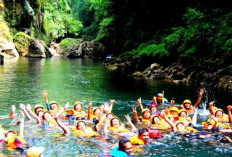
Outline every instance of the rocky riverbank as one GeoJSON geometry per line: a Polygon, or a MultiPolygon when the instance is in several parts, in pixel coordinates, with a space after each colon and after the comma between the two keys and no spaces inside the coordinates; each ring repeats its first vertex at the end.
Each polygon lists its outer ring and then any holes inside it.
{"type": "Polygon", "coordinates": [[[232,68],[227,66],[218,66],[218,64],[197,62],[193,63],[174,62],[169,64],[162,64],[158,62],[153,62],[141,59],[141,58],[134,59],[129,57],[120,57],[116,58],[106,59],[103,64],[107,69],[120,71],[130,76],[135,77],[142,77],[148,79],[163,80],[167,80],[172,81],[176,83],[195,84],[202,86],[209,86],[215,88],[221,88],[230,92],[232,92],[232,68]]]}

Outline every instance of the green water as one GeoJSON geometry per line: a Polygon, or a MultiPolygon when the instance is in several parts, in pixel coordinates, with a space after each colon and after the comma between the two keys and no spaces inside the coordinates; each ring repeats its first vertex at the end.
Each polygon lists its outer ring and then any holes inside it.
{"type": "MultiPolygon", "coordinates": [[[[19,103],[31,104],[33,106],[40,103],[45,106],[41,90],[46,89],[48,92],[48,97],[50,101],[55,100],[62,105],[68,102],[72,105],[75,101],[79,101],[83,102],[85,111],[87,108],[88,101],[93,101],[93,106],[97,106],[110,99],[115,99],[116,103],[112,111],[125,122],[124,115],[132,112],[131,107],[136,106],[136,100],[141,96],[143,104],[148,103],[157,92],[165,91],[165,97],[169,100],[174,99],[177,104],[181,104],[187,98],[195,102],[198,95],[199,87],[192,87],[179,84],[175,84],[170,82],[128,78],[121,73],[109,71],[102,67],[100,62],[89,59],[71,59],[54,57],[50,59],[33,59],[21,58],[17,60],[11,60],[5,61],[5,65],[0,67],[0,102],[1,108],[0,113],[1,119],[1,123],[6,129],[11,128],[17,129],[17,126],[12,126],[13,121],[10,119],[2,119],[10,114],[10,107],[13,103],[18,107],[19,103]]],[[[36,121],[29,122],[25,121],[25,136],[31,145],[40,146],[47,148],[43,154],[45,156],[77,156],[81,155],[98,156],[106,154],[118,139],[108,137],[104,139],[97,138],[89,139],[73,137],[63,137],[61,130],[54,129],[48,130],[41,127],[34,122],[36,121]]],[[[228,156],[232,156],[232,149],[230,144],[217,142],[213,139],[200,139],[177,136],[170,133],[163,138],[155,141],[144,147],[142,152],[137,152],[135,156],[228,156]]],[[[224,110],[231,99],[226,99],[212,91],[208,90],[203,98],[203,102],[207,102],[213,100],[220,104],[224,110]]],[[[0,156],[9,155],[20,156],[19,151],[10,151],[3,146],[0,146],[0,156]]],[[[208,111],[200,110],[199,120],[207,118],[208,111]]]]}

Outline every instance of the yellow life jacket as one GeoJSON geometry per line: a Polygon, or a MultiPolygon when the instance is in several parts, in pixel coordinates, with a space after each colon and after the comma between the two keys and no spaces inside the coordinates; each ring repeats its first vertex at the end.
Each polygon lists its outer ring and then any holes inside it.
{"type": "Polygon", "coordinates": [[[79,111],[79,112],[74,110],[74,115],[76,118],[79,117],[77,118],[82,117],[86,117],[86,112],[82,110],[83,111],[79,111]]]}
{"type": "Polygon", "coordinates": [[[193,110],[193,106],[191,104],[190,107],[187,109],[185,108],[183,104],[181,106],[180,104],[180,109],[186,109],[187,113],[192,113],[193,112],[192,108],[193,110]]]}
{"type": "Polygon", "coordinates": [[[188,126],[189,122],[190,124],[192,120],[191,117],[187,116],[189,117],[179,117],[179,121],[184,123],[185,126],[188,126]]]}
{"type": "Polygon", "coordinates": [[[6,147],[16,148],[20,146],[24,145],[28,142],[24,141],[26,140],[16,135],[13,136],[9,137],[7,137],[4,139],[4,143],[8,146],[6,147]]]}
{"type": "Polygon", "coordinates": [[[138,135],[134,135],[136,136],[133,136],[130,140],[133,146],[134,145],[144,145],[144,142],[140,139],[139,139],[138,135]]]}
{"type": "Polygon", "coordinates": [[[139,119],[142,123],[146,125],[151,124],[151,122],[152,118],[150,117],[149,119],[145,119],[141,116],[140,115],[139,119]]]}
{"type": "Polygon", "coordinates": [[[61,110],[64,110],[61,106],[57,106],[59,107],[55,110],[52,110],[48,111],[52,114],[55,113],[59,113],[61,110]]]}
{"type": "Polygon", "coordinates": [[[47,121],[50,127],[54,127],[57,126],[57,123],[53,117],[52,117],[49,119],[44,121],[45,125],[47,125],[46,122],[47,121]]]}
{"type": "Polygon", "coordinates": [[[189,126],[186,126],[185,129],[186,132],[191,133],[198,133],[201,132],[189,126]]]}
{"type": "MultiPolygon", "coordinates": [[[[162,101],[161,105],[164,105],[164,103],[166,99],[163,97],[162,96],[162,101]]],[[[158,105],[157,101],[156,97],[157,98],[155,95],[153,98],[153,102],[155,99],[155,101],[158,105]]]]}
{"type": "Polygon", "coordinates": [[[131,132],[131,131],[125,128],[124,125],[119,126],[121,127],[109,127],[109,130],[113,131],[112,132],[112,133],[116,133],[127,132],[131,132]]]}
{"type": "Polygon", "coordinates": [[[152,126],[160,128],[162,130],[166,130],[171,128],[171,127],[165,120],[161,119],[159,124],[152,124],[152,126]]]}
{"type": "Polygon", "coordinates": [[[74,136],[79,137],[79,136],[82,137],[89,137],[96,136],[100,135],[96,132],[91,129],[93,128],[87,127],[85,131],[79,130],[74,130],[74,136]]]}

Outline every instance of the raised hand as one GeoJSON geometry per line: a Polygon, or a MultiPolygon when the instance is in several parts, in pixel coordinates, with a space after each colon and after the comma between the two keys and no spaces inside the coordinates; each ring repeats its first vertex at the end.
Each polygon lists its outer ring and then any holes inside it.
{"type": "Polygon", "coordinates": [[[64,108],[67,110],[68,109],[70,105],[69,106],[69,102],[67,102],[64,108]]]}
{"type": "Polygon", "coordinates": [[[27,104],[26,108],[29,112],[31,109],[31,105],[29,104],[27,104]]]}
{"type": "Polygon", "coordinates": [[[43,90],[43,92],[42,92],[44,97],[47,97],[48,95],[48,94],[47,90],[43,90]]]}
{"type": "Polygon", "coordinates": [[[199,95],[201,95],[202,96],[204,92],[204,89],[200,89],[199,95]]]}
{"type": "Polygon", "coordinates": [[[125,119],[126,117],[127,121],[131,121],[131,118],[128,113],[126,116],[125,114],[125,119]]]}
{"type": "Polygon", "coordinates": [[[92,101],[90,101],[88,105],[89,108],[93,107],[92,106],[92,101]]]}
{"type": "Polygon", "coordinates": [[[115,103],[115,100],[114,99],[110,99],[110,103],[113,104],[115,103]]]}
{"type": "Polygon", "coordinates": [[[227,105],[227,109],[229,112],[232,108],[232,106],[230,104],[228,107],[227,105]]]}
{"type": "Polygon", "coordinates": [[[137,113],[136,107],[133,108],[132,106],[133,113],[137,113]]]}
{"type": "Polygon", "coordinates": [[[102,108],[104,113],[108,112],[110,108],[108,104],[104,104],[103,106],[102,104],[102,108]]]}
{"type": "Polygon", "coordinates": [[[175,103],[175,101],[173,100],[171,100],[171,105],[174,105],[175,103]]]}
{"type": "Polygon", "coordinates": [[[25,110],[25,105],[21,103],[20,102],[19,107],[23,110],[25,110]]]}
{"type": "Polygon", "coordinates": [[[141,104],[141,96],[138,100],[137,98],[137,103],[140,104],[141,104]]]}
{"type": "Polygon", "coordinates": [[[11,108],[12,112],[14,113],[16,109],[15,105],[12,105],[11,108]]]}

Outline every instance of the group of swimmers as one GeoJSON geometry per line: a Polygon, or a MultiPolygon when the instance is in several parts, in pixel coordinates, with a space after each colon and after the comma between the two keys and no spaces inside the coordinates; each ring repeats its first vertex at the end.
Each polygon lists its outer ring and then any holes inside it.
{"type": "MultiPolygon", "coordinates": [[[[0,125],[0,140],[8,147],[14,148],[16,149],[23,148],[28,145],[24,137],[24,120],[25,116],[29,121],[33,117],[37,123],[45,127],[61,128],[66,136],[72,135],[79,137],[95,137],[107,134],[111,134],[124,135],[114,147],[110,153],[110,156],[131,156],[133,145],[143,145],[148,144],[150,138],[162,138],[165,131],[172,130],[178,134],[185,134],[202,138],[213,136],[212,135],[209,130],[227,133],[231,133],[232,131],[231,127],[232,119],[231,110],[232,106],[227,106],[228,113],[228,117],[222,109],[218,108],[212,103],[209,104],[210,115],[208,120],[198,127],[197,122],[197,113],[201,98],[204,93],[204,89],[200,89],[199,96],[195,105],[193,106],[190,100],[184,100],[182,105],[176,107],[174,99],[169,104],[163,93],[158,93],[148,105],[148,109],[143,107],[141,97],[136,101],[141,111],[141,116],[139,116],[136,107],[132,107],[133,119],[128,115],[125,116],[129,128],[126,127],[117,116],[112,113],[112,110],[116,100],[110,100],[110,104],[106,102],[100,106],[92,107],[93,106],[92,102],[89,102],[87,112],[85,111],[81,102],[75,102],[72,109],[69,108],[69,102],[63,107],[55,101],[48,102],[48,94],[46,90],[43,91],[43,95],[46,103],[46,108],[42,105],[35,105],[33,111],[30,104],[27,105],[21,104],[19,106],[21,110],[21,117],[19,123],[19,129],[18,133],[13,130],[6,130],[0,125]]],[[[40,156],[44,149],[43,147],[31,147],[26,150],[26,156],[40,156]]],[[[11,109],[10,118],[17,118],[16,108],[13,104],[11,109]]],[[[227,141],[232,143],[232,141],[229,136],[226,136],[227,141]]]]}

